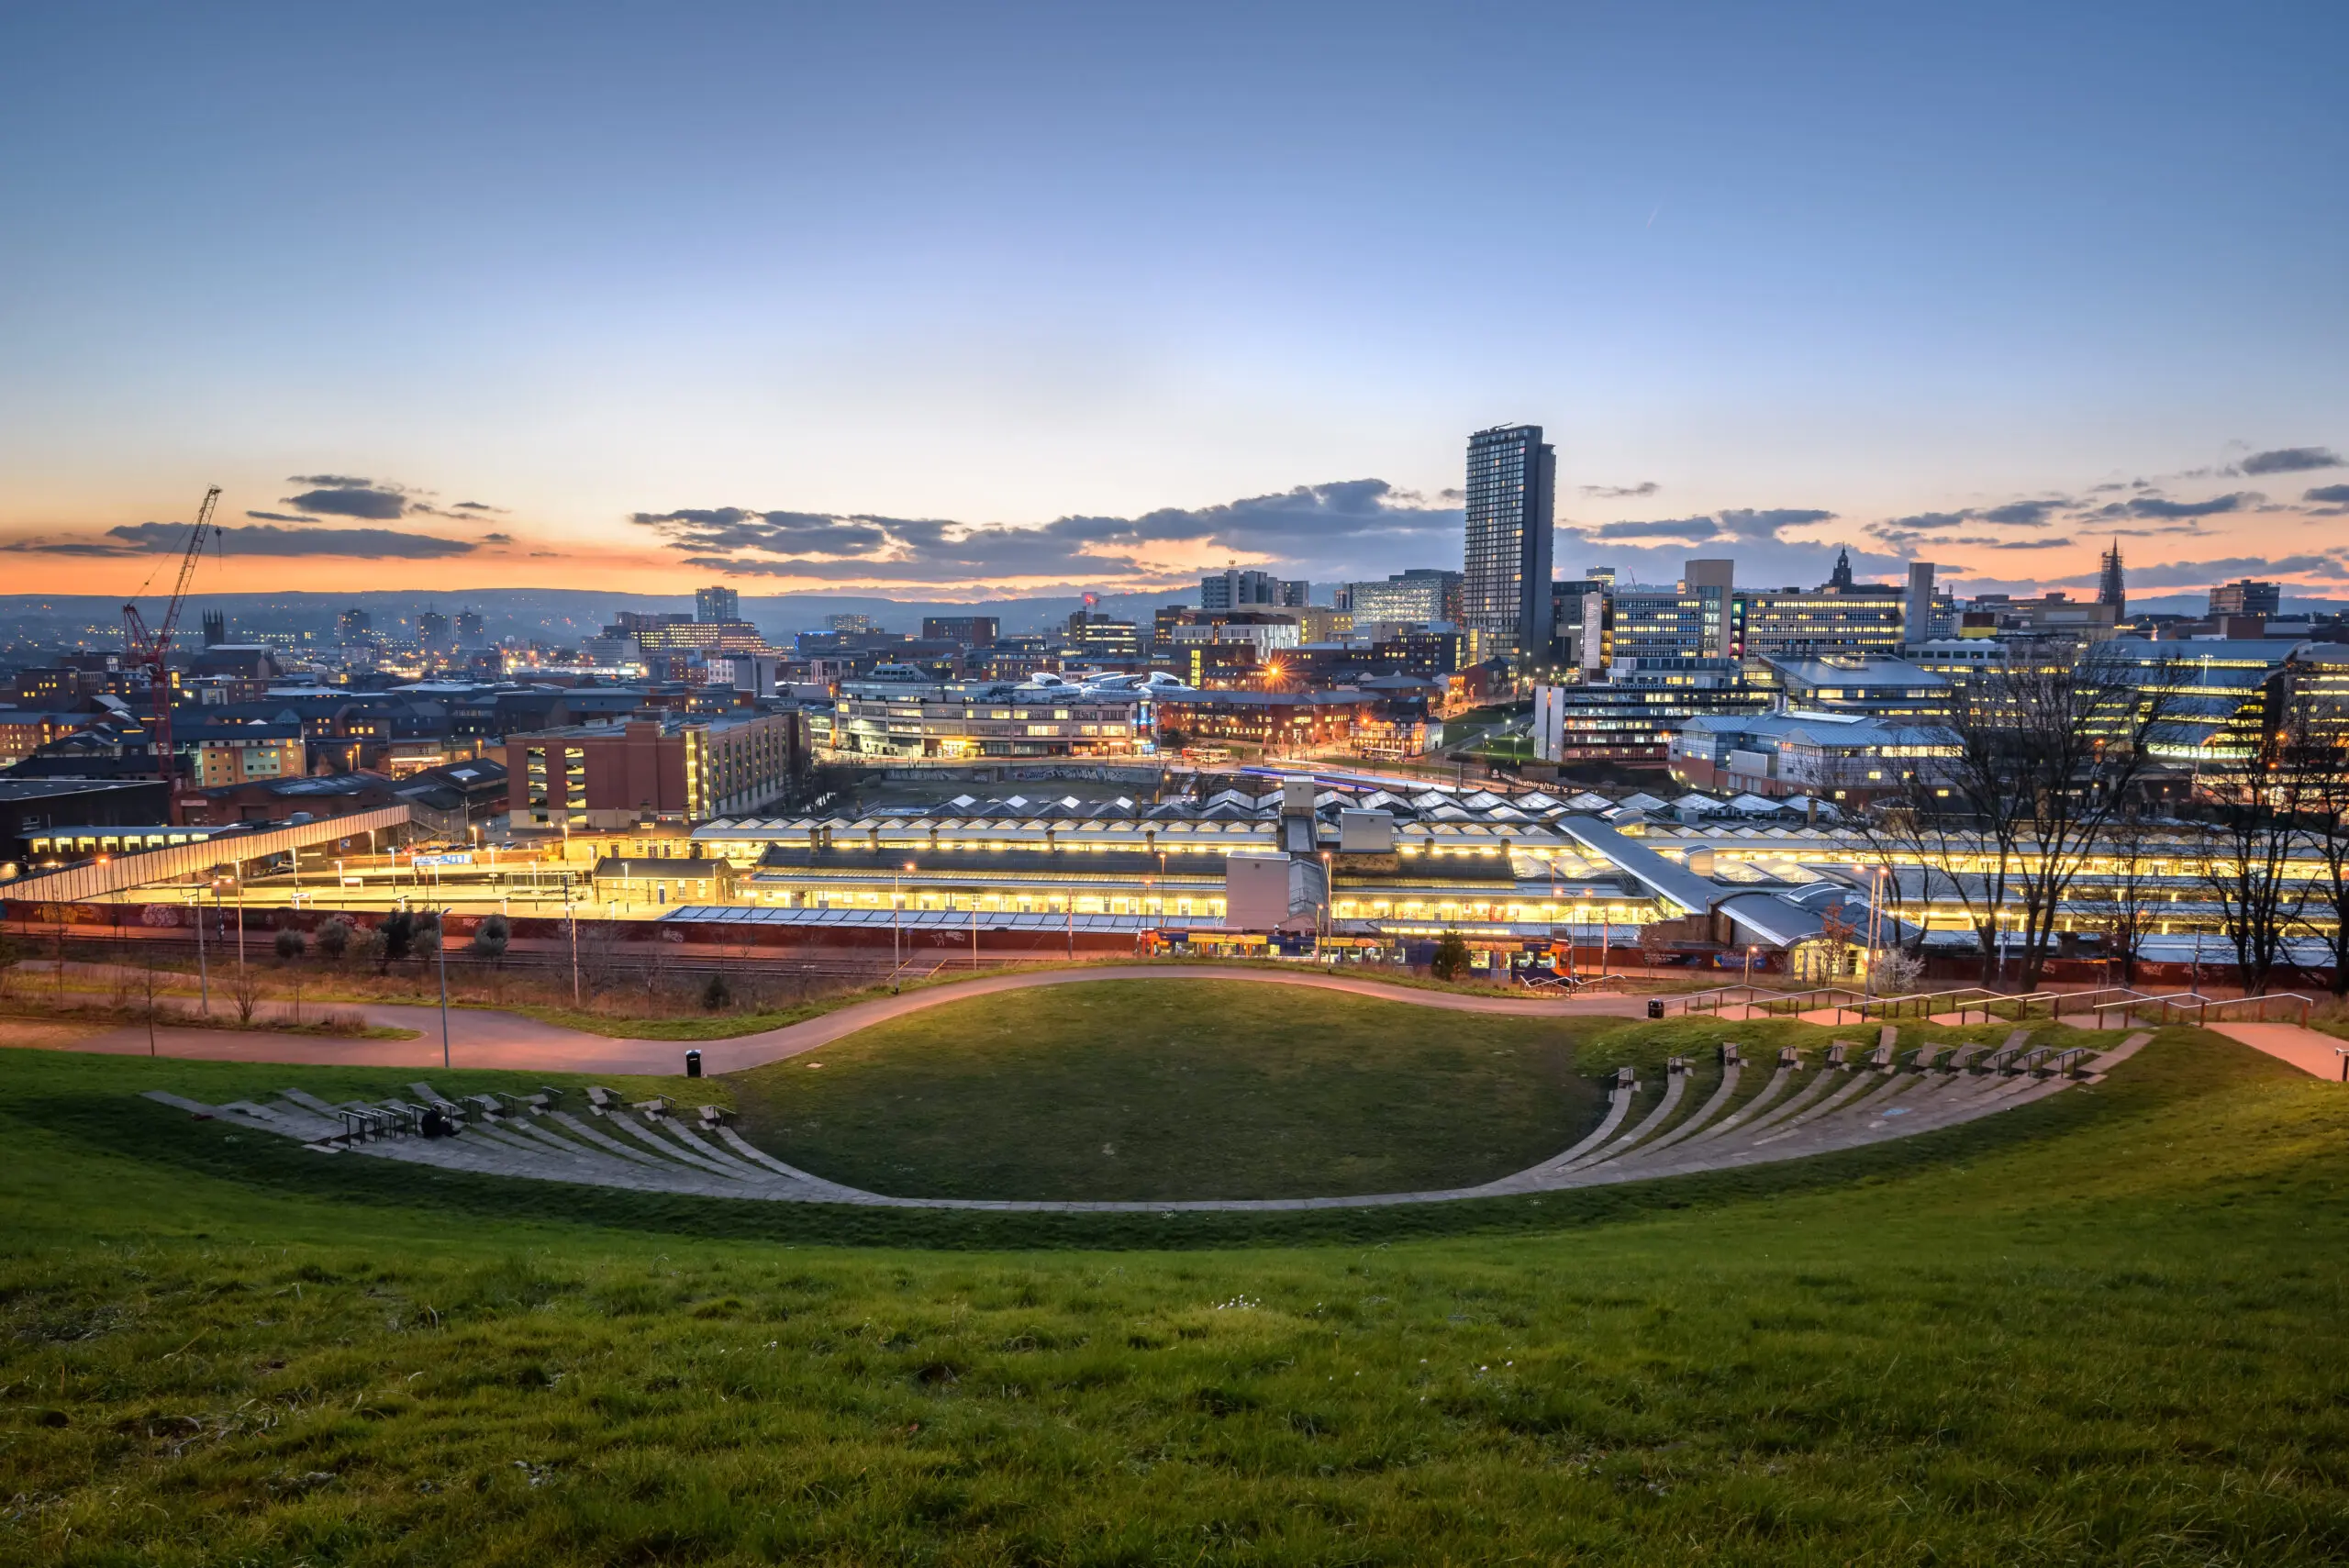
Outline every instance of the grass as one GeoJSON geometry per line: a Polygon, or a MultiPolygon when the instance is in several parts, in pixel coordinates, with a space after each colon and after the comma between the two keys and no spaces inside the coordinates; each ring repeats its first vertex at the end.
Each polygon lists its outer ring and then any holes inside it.
{"type": "MultiPolygon", "coordinates": [[[[2211,1035],[2173,1028],[2112,1079],[1979,1124],[1823,1160],[1594,1193],[1334,1217],[858,1215],[880,1246],[837,1246],[848,1221],[788,1205],[685,1204],[540,1184],[432,1181],[384,1162],[318,1158],[257,1134],[175,1118],[128,1095],[152,1084],[218,1099],[296,1083],[336,1095],[415,1074],[0,1051],[0,1562],[295,1563],[767,1562],[993,1563],[2322,1563],[2349,1558],[2349,1353],[2335,1329],[2349,1303],[2349,1095],[2211,1035]]],[[[1759,1047],[1831,1038],[1804,1025],[1676,1021],[1600,1027],[1581,1048],[1584,1071],[1739,1039],[1759,1047]]],[[[517,1074],[430,1074],[463,1090],[517,1074]]]]}
{"type": "Polygon", "coordinates": [[[1078,984],[948,1004],[866,1029],[829,1047],[740,1075],[745,1135],[794,1164],[849,1184],[905,1195],[1131,1200],[1298,1196],[1420,1190],[1475,1184],[1521,1169],[1569,1144],[1599,1117],[1598,1086],[1574,1070],[1576,1032],[1549,1021],[1456,1014],[1432,1030],[1425,1009],[1400,1003],[1227,982],[1078,984]]]}

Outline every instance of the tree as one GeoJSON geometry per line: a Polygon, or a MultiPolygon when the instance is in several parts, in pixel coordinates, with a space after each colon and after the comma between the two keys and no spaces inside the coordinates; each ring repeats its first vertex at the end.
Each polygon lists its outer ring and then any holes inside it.
{"type": "Polygon", "coordinates": [[[437,911],[422,911],[416,914],[411,940],[416,955],[421,960],[429,961],[440,952],[443,935],[440,916],[437,911]]]}
{"type": "Polygon", "coordinates": [[[2297,773],[2304,845],[2312,854],[2317,870],[2306,901],[2329,917],[2325,924],[2309,918],[2304,906],[2300,926],[2329,950],[2333,995],[2349,995],[2349,728],[2337,706],[2303,697],[2293,702],[2288,717],[2288,756],[2297,773]]]}
{"type": "Polygon", "coordinates": [[[2109,644],[2087,649],[2076,660],[2029,654],[1981,673],[1957,690],[1943,730],[1946,753],[1904,785],[1905,817],[1891,826],[1914,837],[1957,890],[1984,949],[1983,984],[1999,977],[1998,924],[2010,908],[2020,917],[2022,990],[2036,989],[2054,943],[2058,917],[2112,820],[2141,795],[2154,761],[2150,745],[2174,706],[2173,663],[2143,664],[2109,644]]]}
{"type": "Polygon", "coordinates": [[[1470,951],[1462,935],[1456,930],[1446,930],[1440,938],[1431,962],[1431,971],[1434,978],[1448,982],[1462,978],[1468,973],[1471,963],[1470,951]]]}
{"type": "Polygon", "coordinates": [[[486,917],[473,934],[470,945],[472,951],[475,956],[501,962],[510,944],[511,932],[510,920],[503,914],[492,914],[486,917]]]}
{"type": "Polygon", "coordinates": [[[353,929],[350,921],[340,916],[324,922],[314,934],[315,946],[319,954],[329,961],[338,962],[343,959],[350,948],[353,929]]]}
{"type": "Polygon", "coordinates": [[[2108,825],[2103,846],[2110,873],[2074,902],[2103,931],[2108,951],[2118,966],[2111,977],[2121,986],[2134,986],[2140,954],[2157,920],[2158,895],[2163,879],[2156,869],[2167,862],[2193,864],[2189,843],[2180,837],[2178,827],[2139,804],[2127,807],[2108,825]]]}
{"type": "Polygon", "coordinates": [[[2218,757],[2198,778],[2199,832],[2193,863],[2198,880],[2219,909],[2224,933],[2235,953],[2239,981],[2247,995],[2264,994],[2278,963],[2288,962],[2286,940],[2299,921],[2310,885],[2292,862],[2304,835],[2302,821],[2304,775],[2283,732],[2256,735],[2235,754],[2218,757]]]}
{"type": "Polygon", "coordinates": [[[712,973],[702,992],[701,1004],[705,1010],[715,1012],[721,1011],[732,1004],[733,995],[723,971],[712,973]]]}
{"type": "Polygon", "coordinates": [[[416,917],[410,911],[399,910],[389,914],[379,927],[377,932],[381,965],[386,971],[391,963],[406,958],[415,947],[416,917]]]}
{"type": "Polygon", "coordinates": [[[298,960],[305,956],[308,945],[306,938],[301,930],[288,927],[276,932],[273,945],[276,955],[282,961],[289,962],[298,960]]]}

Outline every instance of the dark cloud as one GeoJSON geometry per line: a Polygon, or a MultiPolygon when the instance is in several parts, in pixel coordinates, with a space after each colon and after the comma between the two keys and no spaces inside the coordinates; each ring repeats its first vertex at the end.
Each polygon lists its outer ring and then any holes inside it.
{"type": "Polygon", "coordinates": [[[2335,484],[2310,488],[2305,491],[2303,498],[2306,502],[2324,504],[2349,504],[2349,484],[2335,484]]]}
{"type": "Polygon", "coordinates": [[[1979,539],[1956,540],[1952,542],[1980,548],[2001,550],[2031,550],[2070,547],[2075,541],[2069,538],[2040,538],[2022,539],[1979,539]]]}
{"type": "Polygon", "coordinates": [[[28,539],[11,542],[0,548],[0,551],[78,557],[125,557],[144,554],[145,550],[128,546],[84,541],[65,541],[50,542],[28,539]]]}
{"type": "MultiPolygon", "coordinates": [[[[2131,589],[2196,587],[2247,576],[2265,578],[2300,576],[2349,578],[2349,566],[2332,556],[2308,554],[2275,558],[2243,557],[2130,567],[2129,574],[2131,589]]],[[[2077,580],[2084,584],[2094,581],[2089,577],[2077,580]]]]}
{"type": "Polygon", "coordinates": [[[1644,481],[1630,486],[1586,484],[1579,487],[1584,495],[1598,498],[1616,499],[1643,497],[1656,495],[1661,487],[1657,482],[1644,481]]]}
{"type": "MultiPolygon", "coordinates": [[[[377,528],[295,528],[262,525],[221,528],[221,547],[225,554],[241,556],[431,560],[466,554],[477,548],[473,542],[377,528]]],[[[108,535],[133,547],[129,553],[162,553],[185,548],[185,526],[152,522],[108,529],[108,535]]]]}
{"type": "Polygon", "coordinates": [[[1920,514],[1887,520],[1870,527],[1869,531],[1888,534],[1897,533],[1910,537],[1922,532],[1948,530],[1961,527],[1972,520],[1976,515],[1969,511],[1920,514]]]}
{"type": "Polygon", "coordinates": [[[1609,523],[1594,529],[1579,530],[1588,539],[1609,540],[1664,538],[1699,540],[1714,538],[1718,530],[1715,519],[1708,515],[1679,519],[1628,520],[1609,523]]]}
{"type": "Polygon", "coordinates": [[[491,532],[484,536],[484,542],[504,545],[513,543],[513,536],[503,532],[491,532]]]}
{"type": "Polygon", "coordinates": [[[474,501],[462,501],[455,504],[451,510],[456,512],[491,513],[503,514],[507,509],[474,501]]]}
{"type": "Polygon", "coordinates": [[[1037,576],[1102,581],[1141,577],[1163,583],[1197,577],[1196,569],[1173,567],[1160,558],[1171,552],[1195,559],[1201,550],[1287,562],[1303,574],[1358,574],[1366,568],[1364,550],[1456,557],[1462,519],[1458,508],[1424,506],[1421,497],[1373,478],[1310,485],[1203,508],[1166,508],[1132,517],[1070,516],[1036,527],[724,507],[638,513],[631,520],[662,533],[670,546],[707,569],[750,574],[844,580],[961,583],[1037,576]]]}
{"type": "Polygon", "coordinates": [[[2181,502],[2151,497],[2139,497],[2124,504],[2117,504],[2099,509],[2098,516],[2123,516],[2155,518],[2178,518],[2199,517],[2239,511],[2265,498],[2255,492],[2235,492],[2199,501],[2181,502]]]}
{"type": "Polygon", "coordinates": [[[2261,451],[2243,459],[2238,465],[2242,473],[2252,475],[2302,472],[2344,465],[2344,459],[2332,449],[2321,447],[2296,447],[2261,451]]]}
{"type": "Polygon", "coordinates": [[[1981,511],[1976,515],[1983,521],[2004,526],[2029,527],[2045,527],[2054,513],[2069,508],[2074,504],[2067,499],[2054,498],[2017,502],[1981,511]]]}
{"type": "Polygon", "coordinates": [[[1747,541],[1779,540],[1782,529],[1805,526],[1833,519],[1837,514],[1827,510],[1787,508],[1765,509],[1738,508],[1723,510],[1717,516],[1721,531],[1747,541]]]}
{"type": "Polygon", "coordinates": [[[360,488],[372,487],[375,482],[366,477],[323,473],[319,474],[288,476],[287,482],[303,485],[329,488],[360,488]]]}
{"type": "Polygon", "coordinates": [[[267,522],[275,522],[306,524],[315,523],[320,520],[317,517],[307,515],[293,515],[249,509],[244,515],[250,518],[267,522]]]}
{"type": "Polygon", "coordinates": [[[350,485],[315,489],[284,498],[285,504],[306,512],[373,520],[395,520],[406,514],[410,505],[406,495],[394,491],[362,486],[350,485]]]}

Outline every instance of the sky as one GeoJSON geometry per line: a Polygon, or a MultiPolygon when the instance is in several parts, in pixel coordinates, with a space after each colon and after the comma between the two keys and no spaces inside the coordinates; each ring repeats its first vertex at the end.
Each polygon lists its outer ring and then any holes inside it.
{"type": "Polygon", "coordinates": [[[0,592],[131,593],[164,568],[207,484],[228,528],[198,585],[221,591],[486,586],[876,592],[923,599],[1164,587],[1232,562],[1327,582],[1460,562],[1458,489],[1473,429],[1539,422],[1559,451],[1557,565],[1669,583],[1688,555],[1735,555],[1742,584],[1818,583],[1838,546],[1880,577],[1926,558],[1965,589],[2085,588],[2114,539],[2146,595],[2254,573],[2349,597],[2349,6],[2318,4],[1507,5],[11,6],[0,20],[0,592]]]}

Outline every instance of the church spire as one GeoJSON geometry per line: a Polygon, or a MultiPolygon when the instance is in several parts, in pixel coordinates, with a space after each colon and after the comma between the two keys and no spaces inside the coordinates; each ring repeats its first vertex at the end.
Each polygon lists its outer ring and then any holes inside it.
{"type": "Polygon", "coordinates": [[[2125,578],[2121,554],[2116,537],[2101,558],[2098,598],[2098,604],[2112,606],[2117,622],[2125,616],[2125,578]]]}
{"type": "Polygon", "coordinates": [[[1850,591],[1854,585],[1854,571],[1849,559],[1848,548],[1839,548],[1838,557],[1830,580],[1830,586],[1840,591],[1850,591]]]}

